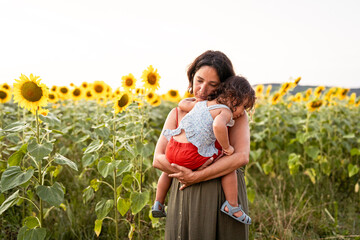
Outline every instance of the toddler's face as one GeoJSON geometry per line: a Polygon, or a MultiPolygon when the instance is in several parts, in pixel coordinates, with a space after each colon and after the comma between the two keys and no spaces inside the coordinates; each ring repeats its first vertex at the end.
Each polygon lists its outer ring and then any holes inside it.
{"type": "Polygon", "coordinates": [[[245,111],[245,107],[244,104],[240,104],[242,105],[236,107],[236,109],[233,113],[233,119],[236,119],[244,115],[245,111]]]}

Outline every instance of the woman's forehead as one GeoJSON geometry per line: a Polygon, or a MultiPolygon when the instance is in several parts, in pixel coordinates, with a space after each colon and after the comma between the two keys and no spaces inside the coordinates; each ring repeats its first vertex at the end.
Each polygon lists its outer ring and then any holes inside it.
{"type": "Polygon", "coordinates": [[[215,68],[208,66],[202,66],[195,74],[195,76],[204,80],[211,82],[220,82],[220,81],[219,77],[215,68]]]}

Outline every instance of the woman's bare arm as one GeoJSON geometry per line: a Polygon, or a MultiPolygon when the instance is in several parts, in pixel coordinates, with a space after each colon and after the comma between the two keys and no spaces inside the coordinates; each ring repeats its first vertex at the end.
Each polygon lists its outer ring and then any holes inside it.
{"type": "Polygon", "coordinates": [[[184,184],[183,188],[199,182],[205,181],[219,177],[223,176],[247,164],[249,160],[250,144],[250,133],[249,129],[248,118],[246,114],[242,115],[244,116],[238,118],[235,122],[234,126],[230,128],[229,132],[230,144],[236,149],[232,155],[222,157],[209,166],[199,171],[192,171],[186,168],[179,166],[175,164],[170,164],[177,169],[175,173],[171,174],[168,176],[178,178],[180,182],[184,184]]]}
{"type": "MultiPolygon", "coordinates": [[[[166,160],[165,152],[168,141],[165,136],[161,134],[161,135],[158,140],[155,148],[153,162],[153,167],[157,168],[164,172],[168,173],[172,173],[177,172],[177,170],[171,166],[167,159],[166,160]]],[[[168,115],[163,127],[163,131],[165,129],[175,129],[176,127],[176,108],[172,109],[168,115]]]]}

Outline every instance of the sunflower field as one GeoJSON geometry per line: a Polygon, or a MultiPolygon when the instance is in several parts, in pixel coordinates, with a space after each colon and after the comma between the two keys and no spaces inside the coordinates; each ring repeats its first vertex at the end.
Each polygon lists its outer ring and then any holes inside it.
{"type": "MultiPolygon", "coordinates": [[[[121,86],[115,90],[103,81],[84,82],[79,86],[45,86],[37,75],[22,75],[11,84],[7,83],[0,84],[0,239],[163,239],[165,220],[152,218],[151,209],[155,196],[156,184],[161,172],[152,167],[153,152],[168,112],[183,98],[192,97],[188,92],[181,96],[177,90],[170,90],[165,94],[158,94],[160,74],[151,65],[142,73],[142,87],[137,87],[137,79],[131,74],[122,77],[121,86]]],[[[297,86],[301,78],[292,81],[286,82],[278,89],[272,89],[270,84],[265,90],[263,85],[256,85],[257,101],[255,111],[249,114],[251,137],[250,161],[245,170],[250,212],[253,222],[250,228],[250,239],[313,239],[360,238],[360,137],[360,98],[353,93],[349,96],[349,89],[317,87],[294,95],[290,92],[297,86]]]]}

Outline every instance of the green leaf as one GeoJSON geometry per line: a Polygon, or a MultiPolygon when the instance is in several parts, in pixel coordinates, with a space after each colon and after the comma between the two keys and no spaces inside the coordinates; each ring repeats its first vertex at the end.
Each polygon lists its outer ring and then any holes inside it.
{"type": "Polygon", "coordinates": [[[84,154],[82,158],[82,162],[84,167],[85,167],[89,166],[95,162],[98,157],[98,154],[96,153],[91,153],[89,154],[84,154]]]}
{"type": "Polygon", "coordinates": [[[248,199],[252,204],[255,199],[255,190],[251,188],[249,188],[246,190],[247,192],[248,199]]]}
{"type": "Polygon", "coordinates": [[[20,149],[11,155],[8,160],[8,165],[11,166],[19,166],[21,161],[26,154],[27,152],[27,145],[29,144],[25,143],[27,144],[23,144],[20,149]]]}
{"type": "Polygon", "coordinates": [[[94,189],[90,186],[87,187],[87,188],[83,190],[83,203],[85,204],[91,199],[94,197],[94,189]]]}
{"type": "Polygon", "coordinates": [[[89,136],[91,135],[86,135],[80,138],[80,139],[75,142],[77,143],[82,143],[91,137],[89,136]]]}
{"type": "Polygon", "coordinates": [[[316,178],[315,180],[316,174],[316,172],[314,168],[308,168],[310,169],[306,169],[304,173],[305,175],[309,176],[310,179],[313,184],[317,183],[316,182],[316,178]]]}
{"type": "Polygon", "coordinates": [[[94,178],[96,179],[92,179],[90,182],[90,187],[94,189],[95,192],[98,190],[101,183],[98,179],[94,178]]]}
{"type": "Polygon", "coordinates": [[[272,164],[269,162],[262,164],[262,168],[265,174],[268,175],[272,170],[272,164]]]}
{"type": "Polygon", "coordinates": [[[84,153],[85,154],[95,152],[99,150],[103,145],[103,141],[101,140],[94,140],[94,141],[90,143],[90,144],[86,149],[84,153]]]}
{"type": "Polygon", "coordinates": [[[131,189],[131,185],[134,179],[132,175],[130,174],[126,175],[125,176],[122,180],[122,185],[126,190],[130,191],[131,189]]]}
{"type": "Polygon", "coordinates": [[[288,158],[288,165],[290,172],[291,175],[293,175],[297,173],[299,169],[300,166],[302,165],[300,161],[300,155],[294,154],[296,153],[291,153],[288,158]]]}
{"type": "Polygon", "coordinates": [[[19,197],[19,190],[18,190],[15,192],[2,203],[0,207],[0,215],[4,212],[9,208],[15,204],[19,197]]]}
{"type": "Polygon", "coordinates": [[[28,216],[30,217],[26,217],[23,221],[25,226],[29,228],[30,229],[32,229],[39,226],[39,222],[38,218],[37,218],[33,216],[28,216]]]}
{"type": "Polygon", "coordinates": [[[102,127],[100,128],[96,128],[95,131],[96,135],[103,137],[105,139],[109,138],[110,133],[110,129],[109,129],[106,127],[102,127]]]}
{"type": "Polygon", "coordinates": [[[117,209],[122,216],[123,216],[127,213],[130,208],[130,200],[128,199],[123,199],[119,197],[117,201],[117,209]]]}
{"type": "Polygon", "coordinates": [[[53,113],[50,112],[46,115],[48,116],[45,116],[41,114],[39,114],[39,118],[44,122],[48,123],[53,126],[56,125],[60,125],[61,123],[61,121],[57,118],[56,117],[53,113]]]}
{"type": "Polygon", "coordinates": [[[102,158],[102,160],[100,160],[97,166],[99,173],[105,178],[114,171],[115,167],[115,162],[110,160],[110,162],[109,163],[109,159],[106,159],[102,158]]]}
{"type": "Polygon", "coordinates": [[[348,166],[348,173],[350,178],[355,175],[359,172],[359,167],[356,165],[354,165],[350,163],[348,166]]]}
{"type": "Polygon", "coordinates": [[[353,133],[345,135],[344,134],[343,138],[350,139],[351,138],[355,138],[355,134],[353,133]]]}
{"type": "Polygon", "coordinates": [[[17,238],[17,240],[41,240],[45,239],[46,235],[46,229],[44,228],[40,228],[30,229],[29,230],[27,226],[23,226],[19,231],[17,238]]]}
{"type": "Polygon", "coordinates": [[[49,142],[38,144],[35,139],[32,139],[27,148],[28,151],[30,155],[34,157],[37,161],[41,161],[44,157],[49,155],[52,152],[53,148],[53,144],[49,142]]]}
{"type": "Polygon", "coordinates": [[[132,163],[129,161],[120,160],[120,161],[117,165],[117,176],[121,176],[124,172],[132,171],[131,170],[133,167],[132,163]]]}
{"type": "Polygon", "coordinates": [[[320,151],[318,147],[316,146],[308,146],[310,147],[305,147],[305,151],[308,156],[309,156],[314,160],[316,159],[320,151]]]}
{"type": "Polygon", "coordinates": [[[251,157],[254,161],[258,161],[257,160],[261,155],[263,151],[261,148],[258,149],[254,151],[251,151],[250,154],[251,157]]]}
{"type": "Polygon", "coordinates": [[[95,212],[97,216],[97,219],[101,219],[100,220],[104,219],[111,210],[113,207],[114,200],[108,200],[102,199],[101,201],[96,204],[95,208],[95,212]]]}
{"type": "Polygon", "coordinates": [[[43,200],[49,203],[50,205],[58,207],[63,201],[64,199],[64,192],[62,187],[59,183],[55,182],[53,186],[43,186],[41,185],[36,188],[36,192],[39,197],[43,200]]]}
{"type": "Polygon", "coordinates": [[[135,224],[133,223],[132,222],[131,227],[128,234],[128,238],[131,240],[135,231],[135,224]]]}
{"type": "Polygon", "coordinates": [[[57,153],[56,154],[54,158],[55,159],[55,163],[64,165],[68,165],[71,168],[77,171],[78,171],[77,165],[72,161],[65,157],[57,153]]]}
{"type": "Polygon", "coordinates": [[[352,148],[350,152],[351,156],[358,155],[360,155],[360,150],[357,148],[352,148]]]}
{"type": "Polygon", "coordinates": [[[131,192],[130,198],[131,204],[131,210],[134,215],[141,211],[146,205],[149,200],[149,192],[145,191],[147,192],[137,193],[139,192],[131,192]]]}
{"type": "Polygon", "coordinates": [[[99,234],[100,235],[102,227],[102,224],[103,220],[98,219],[94,221],[96,222],[95,223],[94,230],[98,238],[99,234]]]}
{"type": "Polygon", "coordinates": [[[10,124],[5,127],[2,131],[9,132],[17,132],[21,131],[25,129],[29,126],[29,124],[25,122],[22,122],[18,121],[20,122],[15,122],[10,124]]]}
{"type": "Polygon", "coordinates": [[[21,171],[21,168],[18,166],[11,166],[4,171],[1,177],[1,182],[0,184],[2,192],[4,192],[20,185],[27,182],[33,175],[34,171],[33,169],[29,169],[29,170],[25,172],[21,171]]]}
{"type": "Polygon", "coordinates": [[[304,144],[310,136],[308,133],[301,132],[297,132],[296,135],[296,137],[301,144],[304,144]]]}

